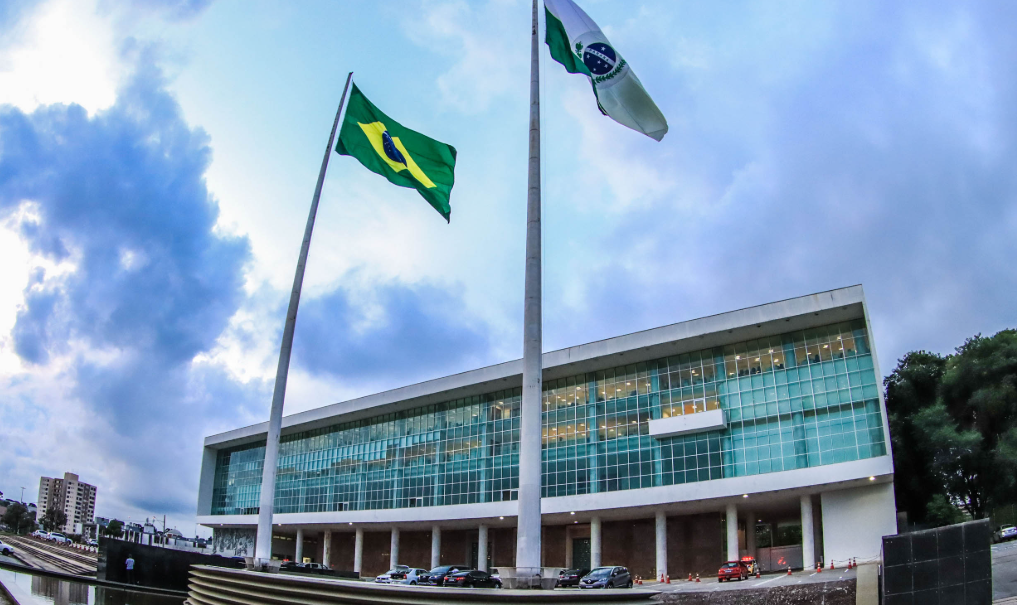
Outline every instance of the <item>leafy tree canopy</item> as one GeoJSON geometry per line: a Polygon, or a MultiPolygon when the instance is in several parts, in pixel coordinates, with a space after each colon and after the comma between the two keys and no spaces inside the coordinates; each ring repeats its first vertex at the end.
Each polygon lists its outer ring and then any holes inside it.
{"type": "Polygon", "coordinates": [[[992,507],[1017,501],[1017,330],[1004,330],[991,337],[976,336],[967,340],[954,354],[946,357],[922,351],[908,353],[884,382],[895,464],[895,483],[898,507],[908,511],[911,520],[921,523],[944,524],[955,518],[948,508],[959,506],[973,518],[984,518],[992,507]]]}

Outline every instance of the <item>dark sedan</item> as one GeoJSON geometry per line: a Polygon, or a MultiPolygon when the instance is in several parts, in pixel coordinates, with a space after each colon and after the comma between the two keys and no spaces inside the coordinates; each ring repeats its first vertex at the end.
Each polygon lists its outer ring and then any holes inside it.
{"type": "Polygon", "coordinates": [[[582,578],[590,572],[590,569],[567,569],[560,572],[557,585],[561,587],[577,586],[582,578]]]}
{"type": "Polygon", "coordinates": [[[469,570],[445,576],[444,581],[444,586],[474,588],[501,588],[501,583],[500,579],[492,576],[486,572],[478,570],[469,570]]]}
{"type": "Polygon", "coordinates": [[[418,584],[422,585],[443,586],[445,577],[457,573],[461,571],[470,569],[470,566],[460,565],[446,565],[436,567],[423,574],[418,577],[418,584]]]}
{"type": "Polygon", "coordinates": [[[611,588],[632,587],[633,583],[629,570],[624,567],[598,567],[589,572],[579,583],[580,589],[606,589],[611,588]]]}

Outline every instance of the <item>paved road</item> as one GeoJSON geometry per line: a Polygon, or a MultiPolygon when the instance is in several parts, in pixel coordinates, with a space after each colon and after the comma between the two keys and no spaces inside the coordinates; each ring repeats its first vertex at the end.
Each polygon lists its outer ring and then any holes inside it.
{"type": "Polygon", "coordinates": [[[993,599],[997,600],[1012,597],[1017,597],[1017,539],[992,546],[992,563],[993,599]]]}
{"type": "Polygon", "coordinates": [[[837,569],[827,570],[820,573],[811,570],[795,572],[790,576],[783,574],[764,575],[759,580],[753,577],[745,581],[719,583],[715,577],[703,579],[700,583],[672,579],[672,584],[646,583],[638,588],[662,592],[706,592],[728,590],[738,590],[810,583],[826,582],[840,580],[852,580],[857,578],[856,570],[837,569]]]}

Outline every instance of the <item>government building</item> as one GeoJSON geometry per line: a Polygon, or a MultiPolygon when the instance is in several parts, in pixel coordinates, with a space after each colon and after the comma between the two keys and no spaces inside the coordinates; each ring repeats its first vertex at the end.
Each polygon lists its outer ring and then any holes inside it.
{"type": "MultiPolygon", "coordinates": [[[[543,354],[542,565],[571,568],[621,564],[643,578],[714,574],[723,561],[753,555],[765,570],[878,559],[883,535],[897,533],[889,432],[873,340],[861,285],[701,318],[543,354]]],[[[277,473],[272,557],[312,561],[367,575],[381,573],[395,562],[418,568],[457,563],[484,568],[515,565],[521,359],[355,399],[284,417],[277,473]]],[[[267,422],[205,438],[198,504],[199,523],[214,529],[214,548],[225,554],[253,556],[267,422]]]]}

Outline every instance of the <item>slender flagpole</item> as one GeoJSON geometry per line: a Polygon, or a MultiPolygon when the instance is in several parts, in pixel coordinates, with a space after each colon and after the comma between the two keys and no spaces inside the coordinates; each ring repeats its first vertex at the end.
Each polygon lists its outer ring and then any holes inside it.
{"type": "Polygon", "coordinates": [[[537,0],[533,0],[532,9],[529,147],[524,313],[524,343],[519,453],[519,475],[516,566],[521,575],[538,573],[541,566],[541,526],[542,388],[542,338],[541,211],[539,67],[538,8],[537,0]]]}
{"type": "Polygon", "coordinates": [[[261,562],[271,560],[272,534],[272,524],[277,463],[280,439],[283,408],[296,319],[308,252],[324,179],[340,118],[353,72],[349,72],[328,141],[315,188],[302,242],[289,303],[281,346],[268,428],[260,495],[255,558],[261,562]]]}

